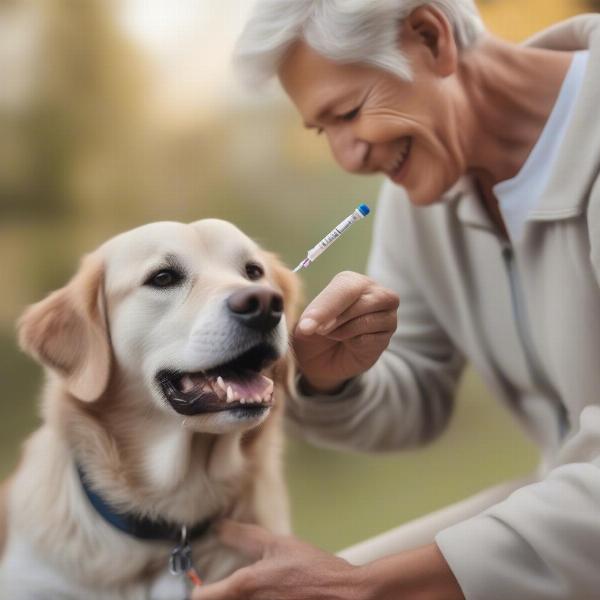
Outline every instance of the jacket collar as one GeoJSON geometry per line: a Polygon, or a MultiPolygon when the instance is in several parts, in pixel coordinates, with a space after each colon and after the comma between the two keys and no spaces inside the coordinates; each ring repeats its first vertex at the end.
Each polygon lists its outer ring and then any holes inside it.
{"type": "MultiPolygon", "coordinates": [[[[600,15],[589,14],[577,16],[554,26],[534,36],[525,42],[527,46],[565,51],[590,50],[590,56],[584,81],[571,122],[560,149],[555,168],[538,207],[528,217],[527,221],[545,221],[571,218],[582,213],[593,184],[600,170],[600,120],[597,115],[600,104],[600,71],[597,67],[600,62],[600,15]]],[[[492,223],[477,198],[473,183],[469,177],[464,177],[445,195],[448,200],[458,202],[457,217],[465,224],[488,230],[494,230],[492,223]]]]}
{"type": "Polygon", "coordinates": [[[496,228],[485,209],[480,199],[480,195],[477,189],[473,178],[466,176],[458,181],[445,195],[446,199],[457,204],[457,215],[459,220],[466,225],[496,233],[496,228]]]}
{"type": "Polygon", "coordinates": [[[84,492],[90,503],[98,515],[114,528],[136,539],[146,541],[162,541],[178,543],[182,540],[182,530],[187,533],[186,537],[192,542],[207,533],[215,519],[207,519],[196,524],[192,527],[187,527],[183,524],[177,524],[161,520],[155,520],[129,512],[122,511],[111,505],[97,492],[91,488],[86,475],[78,464],[76,470],[84,492]]]}

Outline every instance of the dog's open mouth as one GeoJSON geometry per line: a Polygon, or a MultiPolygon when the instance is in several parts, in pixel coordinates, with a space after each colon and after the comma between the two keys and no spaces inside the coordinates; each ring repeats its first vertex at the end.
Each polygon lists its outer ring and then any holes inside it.
{"type": "Polygon", "coordinates": [[[280,357],[274,347],[268,344],[258,344],[227,363],[208,370],[190,373],[162,370],[157,375],[157,380],[166,399],[176,412],[188,416],[206,413],[214,413],[231,410],[239,412],[243,416],[249,417],[260,414],[273,405],[273,394],[274,384],[272,380],[260,373],[280,357]]]}

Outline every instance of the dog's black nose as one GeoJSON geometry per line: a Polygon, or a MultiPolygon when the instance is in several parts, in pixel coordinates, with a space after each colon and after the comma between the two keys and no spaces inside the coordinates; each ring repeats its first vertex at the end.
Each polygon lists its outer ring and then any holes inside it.
{"type": "Polygon", "coordinates": [[[264,332],[270,331],[277,326],[281,319],[283,312],[283,297],[275,291],[263,286],[250,286],[232,293],[227,300],[227,305],[232,314],[236,319],[249,328],[264,332]]]}

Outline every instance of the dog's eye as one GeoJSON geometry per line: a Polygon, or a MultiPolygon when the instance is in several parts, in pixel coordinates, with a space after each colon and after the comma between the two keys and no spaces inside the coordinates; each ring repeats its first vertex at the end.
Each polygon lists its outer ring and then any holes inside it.
{"type": "Polygon", "coordinates": [[[179,284],[183,280],[183,275],[179,272],[173,269],[163,269],[153,274],[145,281],[144,285],[157,288],[164,288],[173,287],[179,284]]]}
{"type": "Polygon", "coordinates": [[[259,265],[255,263],[247,263],[245,269],[247,277],[251,280],[257,280],[264,276],[264,272],[263,268],[259,265]]]}

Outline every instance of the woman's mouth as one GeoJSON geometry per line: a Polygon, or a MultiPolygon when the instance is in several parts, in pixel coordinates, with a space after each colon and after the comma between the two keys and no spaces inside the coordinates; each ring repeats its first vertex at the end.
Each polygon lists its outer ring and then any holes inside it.
{"type": "Polygon", "coordinates": [[[402,146],[392,163],[387,166],[384,170],[385,174],[395,183],[400,184],[406,174],[410,156],[410,152],[412,147],[412,138],[406,138],[402,146]]]}

